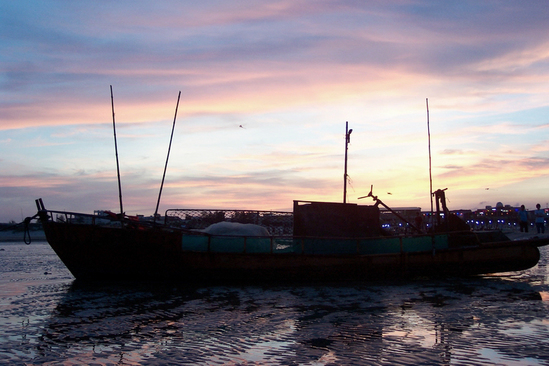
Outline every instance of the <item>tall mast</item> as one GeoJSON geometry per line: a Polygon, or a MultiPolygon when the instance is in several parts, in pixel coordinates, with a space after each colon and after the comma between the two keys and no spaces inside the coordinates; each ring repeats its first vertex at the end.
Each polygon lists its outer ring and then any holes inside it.
{"type": "Polygon", "coordinates": [[[350,142],[350,136],[352,132],[352,129],[348,130],[348,120],[346,123],[345,145],[345,152],[344,173],[344,184],[343,199],[343,203],[346,203],[347,191],[347,176],[348,178],[347,171],[347,165],[348,149],[348,145],[350,142]]]}
{"type": "Polygon", "coordinates": [[[117,170],[118,184],[119,193],[120,213],[120,217],[122,221],[124,217],[124,213],[122,199],[122,195],[121,182],[119,164],[117,144],[116,130],[115,121],[115,116],[114,105],[113,92],[112,85],[110,85],[111,99],[112,112],[113,126],[114,137],[115,151],[117,170]]]}
{"type": "Polygon", "coordinates": [[[427,121],[428,141],[429,163],[429,173],[430,189],[430,193],[431,215],[431,223],[432,225],[433,209],[433,189],[432,178],[431,151],[430,130],[429,113],[428,98],[426,98],[427,121]]]}
{"type": "Polygon", "coordinates": [[[179,91],[174,117],[171,134],[165,165],[162,179],[158,198],[154,216],[154,222],[156,222],[162,191],[164,182],[169,159],[172,142],[175,126],[178,108],[179,103],[180,99],[181,91],[179,91]]]}

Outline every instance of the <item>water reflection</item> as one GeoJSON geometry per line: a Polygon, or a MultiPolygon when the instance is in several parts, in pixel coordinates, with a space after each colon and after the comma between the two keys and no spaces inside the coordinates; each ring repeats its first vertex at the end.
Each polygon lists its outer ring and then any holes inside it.
{"type": "Polygon", "coordinates": [[[538,339],[548,335],[546,308],[539,293],[529,284],[498,278],[479,278],[465,280],[421,281],[410,284],[398,283],[356,284],[347,286],[255,287],[218,287],[196,288],[147,284],[127,286],[73,285],[56,307],[40,338],[37,362],[53,362],[60,357],[74,361],[85,362],[135,364],[146,362],[189,364],[289,364],[312,365],[347,364],[449,364],[454,363],[489,364],[492,357],[511,362],[521,362],[527,359],[529,364],[543,364],[549,357],[549,348],[540,349],[538,339]]]}
{"type": "Polygon", "coordinates": [[[39,365],[44,364],[116,364],[127,365],[150,364],[237,365],[395,365],[422,364],[437,365],[466,364],[547,365],[549,358],[549,287],[547,267],[548,248],[543,248],[542,261],[530,271],[477,278],[382,283],[296,286],[196,287],[162,284],[107,284],[83,285],[72,281],[49,247],[32,248],[36,256],[29,255],[24,247],[6,247],[0,258],[0,309],[0,363],[39,365]]]}

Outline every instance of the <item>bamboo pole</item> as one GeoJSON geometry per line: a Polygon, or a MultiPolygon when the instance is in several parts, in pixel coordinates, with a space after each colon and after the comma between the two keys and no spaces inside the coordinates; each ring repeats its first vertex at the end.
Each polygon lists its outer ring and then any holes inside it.
{"type": "Polygon", "coordinates": [[[347,191],[347,180],[348,176],[347,171],[347,165],[348,149],[348,145],[350,141],[350,136],[352,132],[352,128],[350,131],[348,128],[348,120],[346,123],[345,145],[345,152],[344,173],[344,186],[343,199],[343,203],[346,203],[347,191]]]}
{"type": "Polygon", "coordinates": [[[430,196],[431,212],[430,221],[432,227],[433,221],[433,193],[432,172],[431,150],[430,126],[429,115],[429,111],[428,98],[426,98],[427,123],[428,138],[428,142],[429,164],[429,174],[430,188],[430,192],[429,196],[430,196]]]}
{"type": "Polygon", "coordinates": [[[158,212],[162,191],[166,173],[167,168],[170,154],[173,137],[175,126],[178,109],[178,107],[180,99],[181,91],[179,91],[178,97],[176,105],[174,117],[169,145],[163,175],[157,202],[154,217],[154,221],[156,224],[156,220],[158,212]]]}
{"type": "Polygon", "coordinates": [[[111,99],[112,112],[113,128],[114,135],[115,153],[117,169],[118,187],[119,192],[120,214],[120,218],[122,222],[124,218],[123,202],[122,199],[121,178],[120,175],[119,162],[117,145],[117,141],[115,121],[115,116],[114,105],[113,92],[112,85],[110,85],[111,99]]]}

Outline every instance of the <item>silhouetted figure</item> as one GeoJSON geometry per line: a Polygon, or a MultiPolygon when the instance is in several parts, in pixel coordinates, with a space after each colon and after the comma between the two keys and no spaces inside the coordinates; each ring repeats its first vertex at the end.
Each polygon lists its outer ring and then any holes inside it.
{"type": "Polygon", "coordinates": [[[537,233],[544,233],[545,219],[545,214],[544,210],[541,209],[541,205],[538,203],[536,206],[535,217],[535,221],[537,229],[537,233]]]}
{"type": "Polygon", "coordinates": [[[528,213],[525,209],[525,205],[521,205],[519,212],[518,211],[519,219],[520,231],[523,232],[528,232],[528,213]]]}

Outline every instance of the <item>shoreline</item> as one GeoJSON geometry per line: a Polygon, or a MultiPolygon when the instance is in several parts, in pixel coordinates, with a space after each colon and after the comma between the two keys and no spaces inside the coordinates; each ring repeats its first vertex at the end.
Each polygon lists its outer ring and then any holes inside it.
{"type": "MultiPolygon", "coordinates": [[[[0,243],[5,242],[24,242],[24,231],[0,231],[0,243]]],[[[32,241],[45,241],[46,237],[43,230],[30,230],[30,237],[32,241]]]]}

